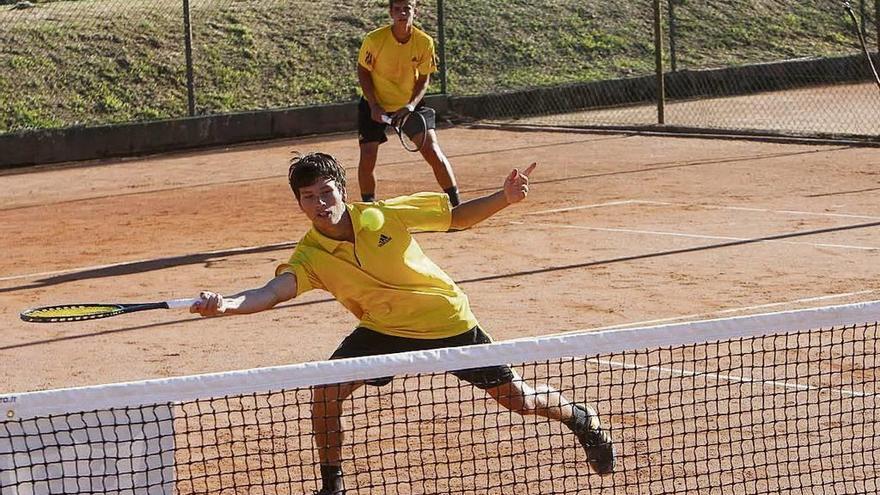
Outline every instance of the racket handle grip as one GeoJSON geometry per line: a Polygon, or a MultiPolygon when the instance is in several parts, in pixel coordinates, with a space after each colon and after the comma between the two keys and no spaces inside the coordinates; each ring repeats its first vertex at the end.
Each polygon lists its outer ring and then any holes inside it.
{"type": "Polygon", "coordinates": [[[200,300],[201,299],[193,299],[188,298],[184,299],[174,299],[165,301],[169,309],[187,309],[200,300]]]}

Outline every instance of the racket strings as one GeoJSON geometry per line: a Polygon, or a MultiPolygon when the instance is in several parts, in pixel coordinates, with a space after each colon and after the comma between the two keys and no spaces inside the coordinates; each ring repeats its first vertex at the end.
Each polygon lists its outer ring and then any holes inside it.
{"type": "Polygon", "coordinates": [[[95,318],[112,315],[121,311],[121,307],[114,305],[68,305],[35,309],[23,313],[23,316],[35,319],[54,319],[77,318],[83,319],[90,318],[95,318]]]}
{"type": "Polygon", "coordinates": [[[398,127],[398,133],[402,143],[407,150],[412,151],[419,151],[425,143],[427,136],[427,123],[425,117],[418,111],[409,114],[401,121],[398,127]]]}

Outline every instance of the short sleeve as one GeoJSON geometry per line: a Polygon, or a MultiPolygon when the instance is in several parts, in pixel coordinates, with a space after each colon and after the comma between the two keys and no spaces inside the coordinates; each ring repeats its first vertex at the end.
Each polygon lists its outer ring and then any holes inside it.
{"type": "Polygon", "coordinates": [[[381,202],[384,211],[392,213],[406,226],[409,231],[448,231],[450,227],[452,218],[452,210],[447,193],[429,193],[425,192],[412,195],[394,198],[381,202]]]}
{"type": "Polygon", "coordinates": [[[285,273],[291,273],[296,277],[297,289],[296,297],[315,288],[320,288],[320,283],[311,271],[307,268],[307,264],[304,261],[304,256],[301,255],[299,250],[296,250],[288,262],[280,264],[275,268],[275,277],[285,273]]]}
{"type": "Polygon", "coordinates": [[[418,65],[417,70],[420,75],[431,74],[437,72],[437,60],[434,46],[434,42],[432,38],[428,37],[426,41],[426,46],[424,52],[420,58],[420,64],[418,65]]]}
{"type": "Polygon", "coordinates": [[[358,59],[358,64],[368,70],[372,72],[374,68],[375,60],[375,50],[371,35],[364,38],[364,39],[360,48],[358,59]]]}

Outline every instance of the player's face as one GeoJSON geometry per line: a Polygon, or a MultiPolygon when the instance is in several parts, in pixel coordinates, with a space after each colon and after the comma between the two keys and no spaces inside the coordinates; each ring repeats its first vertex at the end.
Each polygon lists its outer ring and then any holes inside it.
{"type": "Polygon", "coordinates": [[[320,229],[332,227],[339,224],[346,210],[345,203],[345,190],[339,188],[334,179],[320,178],[313,184],[309,186],[299,187],[300,197],[299,204],[304,213],[314,225],[320,229]]]}
{"type": "Polygon", "coordinates": [[[415,12],[415,3],[410,1],[395,1],[390,8],[390,13],[391,17],[396,24],[403,24],[410,25],[412,24],[415,12]]]}

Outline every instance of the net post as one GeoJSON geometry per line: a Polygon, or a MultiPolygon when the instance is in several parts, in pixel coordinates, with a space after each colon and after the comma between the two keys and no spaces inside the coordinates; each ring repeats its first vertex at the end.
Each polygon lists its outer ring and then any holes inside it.
{"type": "Polygon", "coordinates": [[[662,19],[660,0],[653,0],[654,16],[654,32],[655,54],[655,65],[657,85],[657,123],[661,125],[665,123],[664,108],[665,110],[665,84],[663,70],[663,52],[662,29],[661,23],[662,19]]]}
{"type": "Polygon", "coordinates": [[[440,90],[441,94],[446,95],[448,90],[447,87],[447,75],[445,51],[445,18],[444,13],[445,9],[443,0],[437,0],[438,32],[438,48],[439,68],[440,90]]]}
{"type": "Polygon", "coordinates": [[[194,81],[193,70],[192,47],[192,38],[191,15],[190,4],[189,0],[183,0],[183,17],[184,29],[186,76],[188,108],[188,115],[191,117],[196,115],[195,108],[194,81]]]}

